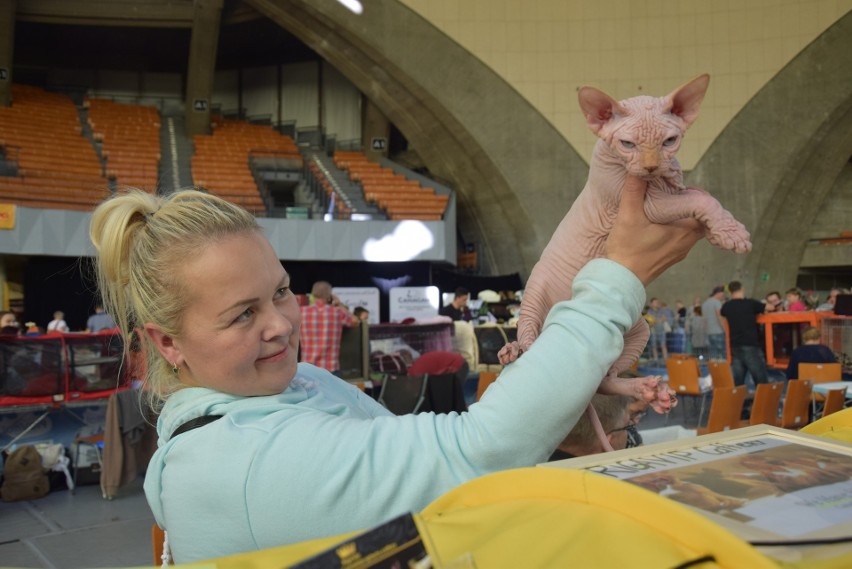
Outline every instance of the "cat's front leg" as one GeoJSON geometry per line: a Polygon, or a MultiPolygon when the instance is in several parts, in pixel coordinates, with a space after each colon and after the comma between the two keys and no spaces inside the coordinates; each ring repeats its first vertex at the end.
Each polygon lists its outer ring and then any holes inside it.
{"type": "Polygon", "coordinates": [[[646,214],[651,221],[664,224],[691,217],[700,221],[705,228],[705,236],[710,243],[717,247],[743,254],[750,251],[752,246],[749,233],[743,224],[736,220],[731,213],[724,209],[718,200],[704,190],[694,187],[686,187],[673,194],[654,188],[649,184],[645,205],[646,214]]]}

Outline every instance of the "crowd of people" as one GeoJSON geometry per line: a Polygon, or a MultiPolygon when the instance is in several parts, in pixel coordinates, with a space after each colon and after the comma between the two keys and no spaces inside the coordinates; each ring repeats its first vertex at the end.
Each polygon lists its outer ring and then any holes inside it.
{"type": "MultiPolygon", "coordinates": [[[[667,358],[674,334],[679,352],[694,354],[702,360],[724,360],[728,358],[727,347],[730,346],[732,374],[737,385],[744,385],[748,373],[756,384],[768,381],[763,336],[757,317],[761,314],[776,312],[802,312],[806,311],[833,312],[839,295],[849,293],[848,289],[832,288],[822,301],[818,295],[795,288],[788,289],[783,295],[778,291],[771,291],[761,300],[748,297],[741,281],[732,281],[726,285],[715,286],[706,298],[696,297],[691,307],[687,308],[678,299],[673,310],[656,298],[651,298],[643,313],[651,330],[646,354],[652,362],[662,364],[667,358]]],[[[820,334],[817,328],[803,326],[795,341],[790,330],[781,328],[775,334],[776,352],[792,359],[786,374],[788,378],[796,378],[795,366],[802,361],[821,363],[837,361],[830,349],[820,343],[820,334]],[[802,346],[796,346],[800,339],[802,346]]]]}
{"type": "Polygon", "coordinates": [[[15,312],[8,310],[0,311],[0,336],[35,336],[47,333],[70,333],[74,332],[87,333],[96,333],[116,329],[116,324],[111,315],[105,312],[103,306],[98,304],[92,314],[88,317],[85,328],[81,330],[72,330],[66,321],[64,311],[56,310],[53,314],[53,318],[43,327],[36,322],[28,321],[22,326],[19,321],[18,316],[15,312]]]}

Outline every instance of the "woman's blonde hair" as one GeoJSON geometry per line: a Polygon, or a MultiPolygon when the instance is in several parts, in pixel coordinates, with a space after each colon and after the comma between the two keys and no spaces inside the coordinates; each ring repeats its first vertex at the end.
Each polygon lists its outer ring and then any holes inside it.
{"type": "MultiPolygon", "coordinates": [[[[157,324],[166,335],[178,337],[187,300],[187,289],[181,278],[181,266],[191,259],[197,258],[201,250],[218,239],[235,233],[259,231],[260,227],[254,217],[242,208],[210,194],[195,190],[183,190],[164,197],[129,188],[121,191],[98,206],[93,213],[89,235],[97,253],[95,267],[99,289],[106,310],[116,321],[126,346],[131,346],[131,335],[147,323],[157,324]]],[[[180,387],[177,375],[172,372],[172,364],[166,361],[146,334],[142,334],[146,340],[148,389],[154,405],[180,387]]]]}

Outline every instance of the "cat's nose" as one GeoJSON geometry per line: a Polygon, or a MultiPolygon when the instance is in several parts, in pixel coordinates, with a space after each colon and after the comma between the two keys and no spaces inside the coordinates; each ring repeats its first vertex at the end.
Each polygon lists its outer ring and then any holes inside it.
{"type": "Polygon", "coordinates": [[[648,166],[645,168],[648,173],[651,174],[655,171],[657,170],[658,166],[654,165],[655,166],[648,166]]]}

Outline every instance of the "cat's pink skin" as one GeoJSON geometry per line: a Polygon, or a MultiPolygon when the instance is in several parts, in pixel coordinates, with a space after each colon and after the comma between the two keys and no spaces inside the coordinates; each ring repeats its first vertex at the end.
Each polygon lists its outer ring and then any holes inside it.
{"type": "MultiPolygon", "coordinates": [[[[618,102],[596,89],[584,88],[579,92],[580,102],[589,126],[600,138],[595,147],[586,185],[555,232],[532,271],[524,292],[518,325],[518,341],[502,348],[499,357],[504,366],[512,362],[531,346],[539,334],[549,310],[555,303],[570,299],[573,278],[588,261],[605,255],[605,242],[614,222],[625,183],[647,182],[645,211],[650,221],[663,224],[690,217],[699,220],[706,229],[705,236],[715,246],[741,253],[751,250],[748,231],[707,192],[683,184],[681,168],[675,156],[685,130],[695,119],[710,78],[704,74],[665,97],[638,96],[618,102]]],[[[615,379],[618,374],[628,369],[641,356],[649,336],[649,328],[641,317],[626,334],[623,352],[603,379],[599,391],[605,393],[618,393],[646,399],[659,412],[667,412],[674,404],[663,384],[658,384],[658,378],[615,379]]]]}

